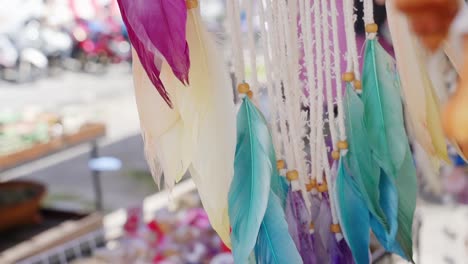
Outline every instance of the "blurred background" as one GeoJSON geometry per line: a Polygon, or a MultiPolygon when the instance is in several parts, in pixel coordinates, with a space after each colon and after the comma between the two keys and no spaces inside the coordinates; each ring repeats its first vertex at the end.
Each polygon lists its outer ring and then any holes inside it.
{"type": "MultiPolygon", "coordinates": [[[[131,49],[116,0],[0,0],[0,263],[158,263],[166,258],[185,259],[167,263],[232,263],[229,253],[210,227],[202,210],[192,183],[186,181],[169,195],[166,191],[159,192],[148,170],[144,157],[131,75],[131,49]],[[161,248],[159,243],[162,237],[170,237],[168,244],[161,248]]],[[[464,204],[468,203],[468,181],[465,162],[453,153],[454,166],[445,167],[437,183],[425,181],[424,170],[420,170],[420,199],[415,224],[415,251],[417,263],[430,263],[465,264],[468,258],[468,210],[464,204]]],[[[201,6],[203,18],[224,49],[226,58],[231,50],[224,31],[225,0],[203,0],[201,6]]],[[[385,30],[385,9],[375,7],[385,40],[391,42],[389,35],[385,30]]],[[[378,263],[400,263],[398,259],[388,257],[376,247],[378,263]]],[[[453,87],[457,77],[452,69],[446,66],[447,88],[453,87]]],[[[263,59],[258,58],[258,76],[260,81],[265,81],[263,59]]],[[[257,29],[256,48],[262,49],[257,29]]]]}

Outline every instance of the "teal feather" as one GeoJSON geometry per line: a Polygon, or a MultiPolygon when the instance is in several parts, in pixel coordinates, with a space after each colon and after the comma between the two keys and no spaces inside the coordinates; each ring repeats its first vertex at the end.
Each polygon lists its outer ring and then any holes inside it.
{"type": "MultiPolygon", "coordinates": [[[[397,241],[401,247],[404,255],[400,253],[400,255],[409,261],[414,262],[412,258],[413,254],[412,245],[412,225],[416,206],[417,192],[417,186],[416,169],[414,164],[409,146],[407,146],[405,157],[402,167],[400,169],[399,174],[395,182],[398,190],[398,224],[397,241]]],[[[398,252],[398,248],[393,251],[398,252]]]]}
{"type": "Polygon", "coordinates": [[[372,148],[374,159],[383,170],[390,176],[394,178],[396,177],[404,161],[408,141],[405,129],[400,94],[400,84],[394,60],[381,46],[376,39],[366,41],[366,45],[363,70],[363,90],[362,99],[364,104],[365,114],[364,118],[366,126],[369,144],[372,148]]]}
{"type": "Polygon", "coordinates": [[[379,186],[378,186],[380,193],[380,203],[384,211],[389,224],[389,228],[388,229],[381,225],[382,224],[378,221],[371,215],[371,226],[374,233],[377,238],[381,244],[387,251],[402,255],[402,251],[401,248],[396,240],[396,238],[398,227],[398,223],[397,219],[398,213],[398,192],[396,188],[394,180],[390,177],[381,169],[380,174],[381,174],[379,186]]]}
{"type": "Polygon", "coordinates": [[[348,82],[346,89],[345,108],[346,131],[348,132],[349,151],[344,158],[354,178],[370,212],[375,220],[382,226],[387,229],[388,225],[386,217],[379,201],[379,193],[380,169],[373,159],[364,122],[364,106],[361,100],[348,82]]]}
{"type": "Polygon", "coordinates": [[[397,225],[396,244],[392,239],[394,225],[390,227],[387,240],[383,239],[384,243],[391,251],[401,255],[408,260],[412,260],[412,226],[416,200],[417,186],[415,169],[404,125],[402,105],[400,95],[401,86],[400,81],[393,58],[384,50],[376,40],[369,40],[366,45],[363,75],[363,93],[362,98],[364,103],[366,128],[374,159],[382,169],[385,175],[386,187],[382,187],[384,192],[381,200],[388,206],[383,208],[388,216],[395,214],[394,201],[395,191],[391,189],[393,183],[398,193],[397,209],[397,225]]]}
{"type": "Polygon", "coordinates": [[[286,264],[295,263],[299,264],[303,263],[300,255],[288,231],[288,225],[285,219],[285,215],[278,197],[272,192],[270,192],[267,209],[261,225],[260,230],[255,248],[255,254],[257,263],[280,264],[286,264]]]}
{"type": "Polygon", "coordinates": [[[337,200],[337,210],[343,234],[351,250],[356,264],[369,264],[369,252],[368,254],[370,239],[370,223],[369,212],[367,208],[366,203],[359,191],[357,183],[349,173],[344,163],[340,159],[334,194],[337,200]]]}
{"type": "Polygon", "coordinates": [[[248,97],[245,97],[241,105],[237,115],[237,141],[234,165],[234,175],[228,196],[228,205],[229,217],[232,229],[231,238],[234,259],[236,263],[247,263],[250,255],[254,248],[264,215],[267,208],[270,186],[271,177],[275,174],[276,166],[270,161],[270,154],[273,148],[273,145],[267,123],[261,113],[253,104],[248,97]]]}

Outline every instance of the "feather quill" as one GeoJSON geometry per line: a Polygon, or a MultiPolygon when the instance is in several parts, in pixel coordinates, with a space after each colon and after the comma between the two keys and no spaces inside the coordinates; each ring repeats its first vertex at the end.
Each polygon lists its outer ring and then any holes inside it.
{"type": "Polygon", "coordinates": [[[171,101],[164,85],[160,78],[161,65],[155,61],[159,54],[163,56],[170,65],[174,73],[181,82],[188,83],[188,74],[190,65],[188,45],[186,41],[186,30],[187,10],[185,0],[164,1],[166,0],[147,1],[145,0],[132,1],[128,0],[118,0],[123,20],[128,30],[129,37],[138,55],[139,59],[153,84],[167,103],[172,106],[171,101]]]}
{"type": "Polygon", "coordinates": [[[369,259],[370,227],[370,222],[369,213],[364,199],[359,191],[357,183],[354,181],[353,176],[349,174],[347,169],[340,159],[334,194],[336,197],[337,211],[344,237],[351,251],[356,264],[369,264],[369,259]]]}
{"type": "Polygon", "coordinates": [[[269,197],[271,176],[275,173],[276,169],[270,159],[270,154],[273,148],[271,136],[266,121],[260,112],[253,104],[247,96],[243,100],[237,115],[237,143],[235,155],[234,170],[234,177],[230,188],[228,197],[230,222],[232,226],[231,240],[232,242],[234,259],[236,263],[246,263],[250,254],[254,248],[262,221],[265,215],[269,197]]]}
{"type": "Polygon", "coordinates": [[[294,263],[303,263],[301,258],[288,231],[288,225],[286,222],[284,213],[282,209],[280,201],[276,195],[272,192],[270,192],[267,207],[263,221],[262,221],[255,247],[255,254],[257,263],[285,264],[294,263]]]}

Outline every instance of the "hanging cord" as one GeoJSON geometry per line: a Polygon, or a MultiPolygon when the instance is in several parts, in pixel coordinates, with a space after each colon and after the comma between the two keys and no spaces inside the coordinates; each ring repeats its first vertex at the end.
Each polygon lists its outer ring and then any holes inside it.
{"type": "Polygon", "coordinates": [[[227,11],[229,27],[231,35],[232,54],[233,58],[232,58],[234,66],[234,71],[236,79],[237,85],[245,81],[245,66],[243,54],[242,37],[240,29],[240,11],[239,4],[238,0],[227,1],[227,11]]]}
{"type": "Polygon", "coordinates": [[[337,146],[337,133],[335,125],[334,106],[332,88],[332,71],[331,60],[330,41],[330,37],[329,12],[328,7],[327,0],[321,0],[322,8],[321,7],[322,29],[322,35],[323,45],[325,56],[325,73],[326,101],[327,107],[329,128],[333,145],[333,151],[337,146]]]}
{"type": "Polygon", "coordinates": [[[371,39],[369,40],[375,39],[377,33],[378,27],[374,19],[374,11],[373,0],[363,0],[364,6],[364,17],[363,17],[365,25],[365,29],[367,34],[367,39],[371,39]]]}
{"type": "Polygon", "coordinates": [[[249,52],[250,66],[250,74],[251,80],[250,80],[252,92],[257,93],[259,88],[257,72],[256,52],[255,37],[255,32],[253,20],[254,14],[253,9],[254,11],[254,5],[257,1],[248,0],[244,0],[243,3],[245,6],[247,22],[247,40],[249,52]]]}
{"type": "Polygon", "coordinates": [[[343,87],[341,77],[341,53],[339,45],[340,41],[338,34],[338,30],[337,19],[339,15],[337,9],[335,1],[331,1],[331,9],[332,31],[332,36],[334,59],[334,75],[336,83],[336,87],[337,101],[338,112],[339,140],[342,141],[346,141],[346,132],[344,115],[343,100],[343,92],[344,94],[343,87]]]}
{"type": "Polygon", "coordinates": [[[271,126],[276,153],[277,159],[282,159],[283,147],[281,140],[281,133],[278,127],[279,123],[279,108],[275,91],[275,84],[273,80],[273,70],[271,66],[271,62],[270,49],[268,37],[266,27],[267,26],[265,16],[265,12],[264,8],[263,1],[260,1],[258,6],[261,30],[263,45],[264,53],[263,51],[264,58],[265,68],[267,80],[267,89],[269,98],[268,102],[268,106],[270,110],[271,114],[271,126]]]}
{"type": "MultiPolygon", "coordinates": [[[[281,26],[284,28],[284,33],[287,38],[286,45],[288,64],[288,73],[290,86],[285,87],[285,95],[287,102],[287,106],[290,134],[292,141],[292,146],[294,154],[295,166],[299,172],[299,181],[304,200],[309,210],[310,210],[311,202],[307,194],[305,182],[306,176],[305,163],[305,159],[300,146],[303,139],[302,136],[300,124],[301,112],[301,102],[299,94],[300,85],[299,72],[299,55],[297,14],[298,16],[297,1],[287,1],[287,8],[282,9],[286,23],[281,26]]],[[[278,2],[284,3],[286,0],[282,0],[278,2]]]]}
{"type": "Polygon", "coordinates": [[[324,83],[323,76],[324,72],[323,65],[322,34],[321,23],[321,11],[320,2],[316,1],[314,4],[314,31],[316,39],[315,44],[315,63],[317,67],[316,75],[317,79],[317,96],[316,107],[314,113],[312,113],[316,115],[314,121],[316,125],[315,142],[315,147],[314,152],[312,157],[315,157],[315,169],[314,173],[317,178],[317,183],[319,184],[323,181],[321,160],[320,158],[321,152],[320,148],[323,140],[323,106],[324,98],[323,91],[324,83]]]}
{"type": "Polygon", "coordinates": [[[347,45],[347,66],[346,73],[343,74],[343,80],[349,82],[353,82],[354,87],[359,94],[362,90],[362,85],[360,79],[360,70],[359,59],[356,41],[356,35],[354,25],[357,20],[357,15],[353,12],[355,12],[354,4],[353,0],[344,0],[343,4],[344,16],[346,41],[347,45]]]}
{"type": "Polygon", "coordinates": [[[280,71],[279,73],[280,79],[277,88],[277,94],[280,107],[280,123],[283,141],[284,143],[287,166],[291,171],[295,165],[294,153],[292,147],[293,143],[292,142],[291,125],[289,120],[291,120],[291,109],[288,104],[288,99],[283,94],[283,90],[286,95],[286,89],[290,86],[289,77],[287,73],[287,56],[284,26],[287,22],[287,20],[284,13],[287,12],[286,7],[283,1],[274,1],[273,4],[277,4],[273,8],[274,12],[272,18],[276,18],[275,23],[275,27],[271,29],[276,33],[276,38],[278,46],[278,55],[276,59],[278,59],[280,71]]]}
{"type": "Polygon", "coordinates": [[[311,159],[310,162],[310,179],[312,183],[316,177],[314,170],[317,165],[316,165],[314,153],[315,153],[316,139],[316,119],[315,110],[317,107],[317,92],[318,86],[316,82],[317,80],[315,74],[315,66],[312,54],[312,50],[314,49],[313,43],[312,28],[312,12],[311,7],[310,0],[303,1],[301,0],[303,13],[301,15],[301,19],[303,27],[304,48],[305,60],[307,75],[307,84],[309,100],[308,107],[309,105],[309,127],[310,129],[308,138],[309,140],[309,147],[311,159]]]}

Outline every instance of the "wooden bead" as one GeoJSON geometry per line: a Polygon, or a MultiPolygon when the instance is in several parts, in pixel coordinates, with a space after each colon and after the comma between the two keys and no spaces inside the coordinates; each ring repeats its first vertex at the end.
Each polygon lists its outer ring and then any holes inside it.
{"type": "Polygon", "coordinates": [[[283,160],[278,160],[276,166],[277,164],[277,170],[280,170],[285,169],[285,161],[283,160]]]}
{"type": "Polygon", "coordinates": [[[339,150],[347,150],[349,146],[348,147],[348,142],[346,141],[339,141],[337,145],[339,150]]]}
{"type": "Polygon", "coordinates": [[[318,184],[317,190],[321,193],[327,192],[328,191],[328,187],[327,183],[324,182],[323,184],[319,185],[318,184]]]}
{"type": "Polygon", "coordinates": [[[378,31],[378,25],[374,23],[372,24],[367,24],[365,27],[365,31],[368,33],[377,33],[378,31]]]}
{"type": "Polygon", "coordinates": [[[247,93],[247,95],[249,98],[250,99],[254,98],[253,97],[253,92],[249,90],[247,93]]]}
{"type": "Polygon", "coordinates": [[[330,227],[330,231],[333,233],[338,234],[336,233],[341,233],[341,231],[342,233],[341,228],[339,224],[332,224],[330,227]]]}
{"type": "Polygon", "coordinates": [[[347,72],[342,75],[342,80],[346,82],[351,82],[355,80],[355,76],[353,72],[347,72]]]}
{"type": "Polygon", "coordinates": [[[309,226],[310,231],[311,230],[314,230],[315,229],[315,225],[312,221],[309,226]]]}
{"type": "Polygon", "coordinates": [[[339,160],[340,158],[340,152],[337,150],[336,150],[332,152],[332,156],[333,160],[339,160]]]}
{"type": "Polygon", "coordinates": [[[297,170],[295,170],[287,172],[286,176],[289,182],[290,181],[298,180],[299,176],[299,174],[297,170]]]}
{"type": "Polygon", "coordinates": [[[355,80],[353,83],[355,89],[358,90],[362,90],[362,82],[359,80],[355,80]]]}
{"type": "Polygon", "coordinates": [[[186,5],[187,9],[191,9],[199,7],[198,6],[198,0],[187,0],[186,3],[186,5]]]}
{"type": "Polygon", "coordinates": [[[311,183],[306,184],[306,188],[308,192],[312,191],[313,189],[317,187],[317,182],[315,179],[310,182],[311,183]]]}
{"type": "Polygon", "coordinates": [[[239,94],[248,94],[249,90],[250,92],[250,87],[248,83],[243,83],[239,84],[237,89],[238,89],[239,94]]]}

